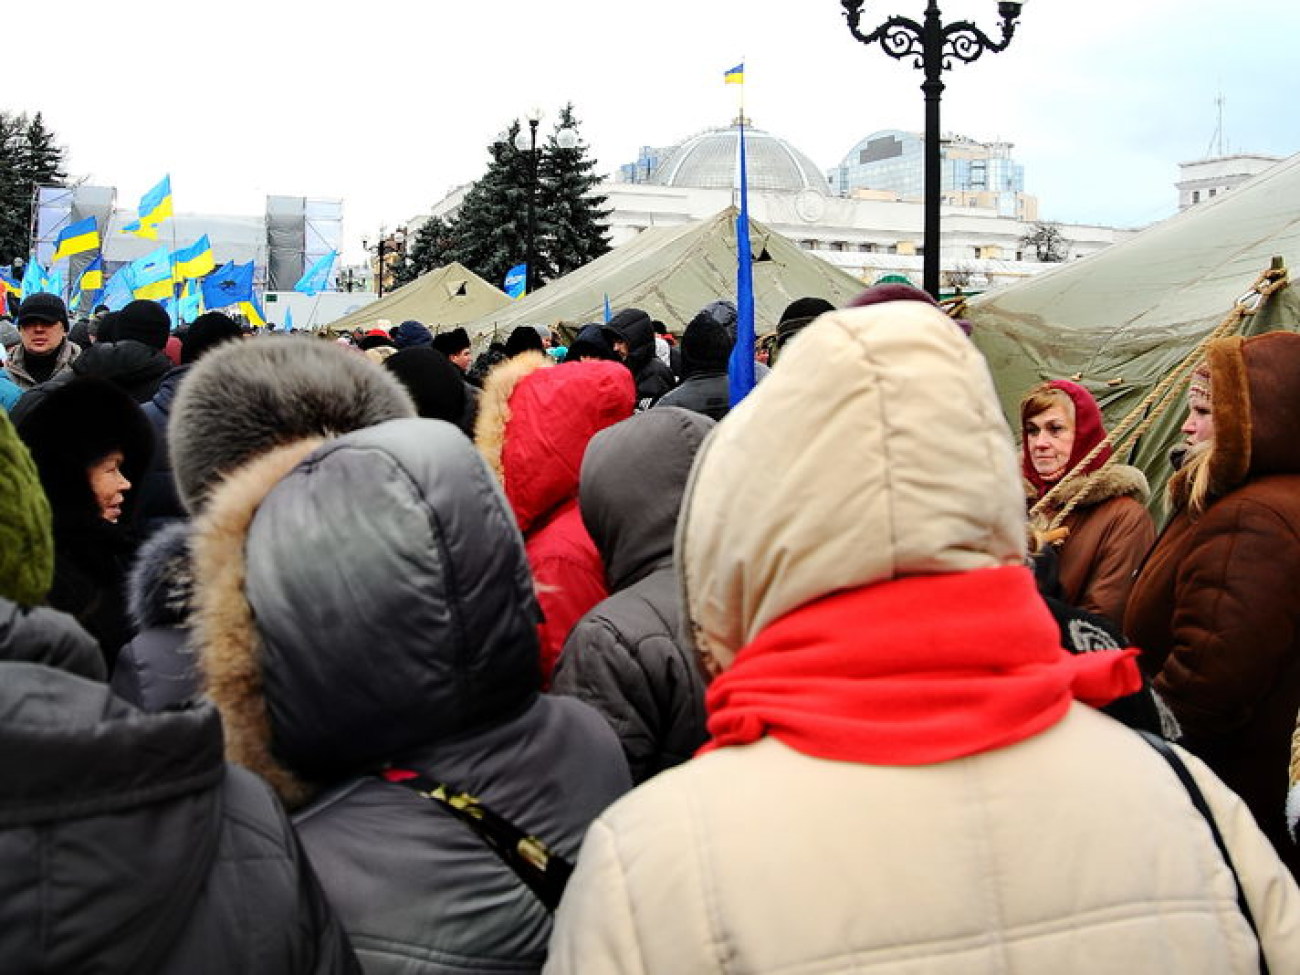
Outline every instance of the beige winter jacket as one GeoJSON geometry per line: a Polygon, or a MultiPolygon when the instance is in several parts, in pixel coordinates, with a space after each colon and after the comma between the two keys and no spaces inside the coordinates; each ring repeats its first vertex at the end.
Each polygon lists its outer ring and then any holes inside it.
{"type": "MultiPolygon", "coordinates": [[[[1237,908],[1234,883],[1200,815],[1163,759],[1129,729],[1078,703],[1058,725],[1009,747],[931,766],[891,767],[813,759],[770,738],[713,752],[658,776],[615,805],[591,827],[556,921],[548,973],[891,973],[1245,973],[1257,970],[1257,945],[1237,908]]],[[[724,667],[768,623],[820,595],[916,574],[976,570],[1019,560],[1026,530],[1015,457],[983,360],[952,323],[920,302],[896,302],[825,315],[801,334],[763,384],[719,425],[696,464],[677,539],[692,632],[714,667],[724,667]]],[[[1232,851],[1275,972],[1300,972],[1300,893],[1242,805],[1197,760],[1187,757],[1232,851]]],[[[962,613],[961,606],[934,606],[934,613],[962,613]]]]}

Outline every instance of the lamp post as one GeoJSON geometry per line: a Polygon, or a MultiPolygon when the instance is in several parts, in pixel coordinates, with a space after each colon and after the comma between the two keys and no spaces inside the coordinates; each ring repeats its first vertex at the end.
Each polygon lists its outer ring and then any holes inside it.
{"type": "MultiPolygon", "coordinates": [[[[395,254],[399,255],[404,252],[405,236],[405,228],[399,227],[390,235],[386,233],[382,224],[375,246],[376,261],[375,270],[375,277],[377,298],[383,298],[388,258],[395,254]]],[[[367,240],[363,237],[362,241],[363,249],[370,251],[370,247],[367,240]]]]}
{"type": "MultiPolygon", "coordinates": [[[[540,121],[544,114],[540,108],[534,108],[525,115],[527,130],[521,125],[514,142],[516,150],[529,153],[529,186],[526,210],[525,244],[526,292],[530,294],[541,285],[540,277],[536,264],[536,198],[540,189],[539,172],[539,152],[537,144],[537,134],[540,121]]],[[[577,147],[578,137],[575,129],[565,126],[555,134],[556,146],[564,151],[577,147]]]]}
{"type": "Polygon", "coordinates": [[[878,41],[886,54],[898,60],[911,57],[914,67],[923,70],[925,79],[921,87],[925,95],[924,230],[923,286],[935,299],[939,297],[940,203],[941,182],[940,135],[940,102],[944,86],[942,72],[951,68],[954,60],[970,64],[987,51],[996,53],[1006,49],[1011,41],[1024,3],[1000,0],[997,10],[1001,19],[1001,39],[995,42],[971,22],[962,20],[943,25],[937,0],[928,0],[923,23],[894,15],[870,33],[861,33],[859,26],[864,0],[841,0],[850,32],[858,41],[869,45],[878,41]]]}

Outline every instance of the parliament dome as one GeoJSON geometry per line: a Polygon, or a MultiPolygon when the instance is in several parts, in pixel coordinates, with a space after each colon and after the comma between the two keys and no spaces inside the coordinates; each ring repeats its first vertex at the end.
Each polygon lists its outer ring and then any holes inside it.
{"type": "MultiPolygon", "coordinates": [[[[710,129],[689,138],[670,149],[653,172],[649,182],[663,186],[729,189],[736,185],[739,125],[735,123],[728,127],[710,129]]],[[[828,195],[827,179],[808,156],[784,140],[765,131],[746,125],[746,145],[748,185],[751,190],[800,191],[809,190],[828,195]]]]}

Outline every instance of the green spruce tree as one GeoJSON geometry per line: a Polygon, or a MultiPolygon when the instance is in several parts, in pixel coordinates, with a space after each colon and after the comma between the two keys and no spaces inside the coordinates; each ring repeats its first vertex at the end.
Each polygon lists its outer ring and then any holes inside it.
{"type": "Polygon", "coordinates": [[[454,259],[450,256],[455,242],[455,229],[453,224],[435,215],[422,224],[406,250],[405,259],[395,272],[396,284],[400,286],[409,283],[428,271],[443,267],[454,259]]]}
{"type": "Polygon", "coordinates": [[[589,150],[578,135],[576,146],[562,149],[557,140],[558,133],[565,129],[578,130],[579,125],[571,102],[561,110],[558,121],[547,141],[540,163],[540,186],[537,210],[539,266],[544,280],[559,277],[610,251],[607,223],[611,210],[604,207],[608,198],[592,192],[601,180],[594,172],[596,163],[588,154],[589,150]]]}
{"type": "Polygon", "coordinates": [[[42,185],[61,185],[66,179],[64,164],[65,150],[56,143],[53,133],[46,128],[40,112],[30,119],[25,115],[0,112],[0,264],[8,265],[16,258],[27,259],[30,245],[33,200],[36,187],[42,185]]]}
{"type": "Polygon", "coordinates": [[[531,184],[529,153],[515,148],[514,140],[520,129],[516,121],[501,138],[490,146],[491,161],[486,172],[467,192],[454,226],[454,242],[448,253],[450,259],[455,260],[496,286],[501,287],[506,273],[511,267],[523,261],[526,250],[527,202],[531,184]]]}

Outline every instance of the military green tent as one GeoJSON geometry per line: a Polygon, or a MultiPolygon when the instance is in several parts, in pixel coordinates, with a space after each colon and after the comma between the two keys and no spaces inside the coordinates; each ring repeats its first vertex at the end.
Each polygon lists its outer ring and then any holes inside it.
{"type": "Polygon", "coordinates": [[[376,301],[329,324],[328,329],[335,332],[349,331],[357,327],[373,327],[378,320],[385,319],[394,325],[409,319],[417,320],[434,332],[464,324],[512,302],[504,293],[458,263],[452,263],[428,272],[376,301]]]}
{"type": "MultiPolygon", "coordinates": [[[[1077,377],[1098,398],[1111,428],[1138,406],[1161,379],[1183,362],[1221,321],[1277,255],[1294,271],[1300,267],[1300,155],[1296,155],[1226,194],[1182,212],[1124,242],[1026,281],[972,300],[968,312],[976,344],[987,357],[1005,411],[1015,430],[1017,403],[1025,391],[1044,379],[1077,377]]],[[[1157,494],[1170,473],[1166,452],[1176,444],[1186,409],[1180,388],[1148,432],[1121,458],[1145,470],[1157,494]]],[[[1300,295],[1293,286],[1272,295],[1244,324],[1241,334],[1300,327],[1300,295]]]]}
{"type": "MultiPolygon", "coordinates": [[[[468,326],[475,337],[506,337],[513,328],[523,324],[572,326],[602,320],[606,295],[612,308],[639,307],[677,333],[710,301],[736,298],[736,208],[727,208],[708,220],[680,226],[648,228],[628,243],[499,310],[489,313],[468,326]]],[[[773,330],[783,309],[796,298],[815,295],[841,305],[866,287],[857,278],[804,251],[788,239],[751,220],[750,234],[753,254],[756,329],[759,335],[773,330]]]]}

